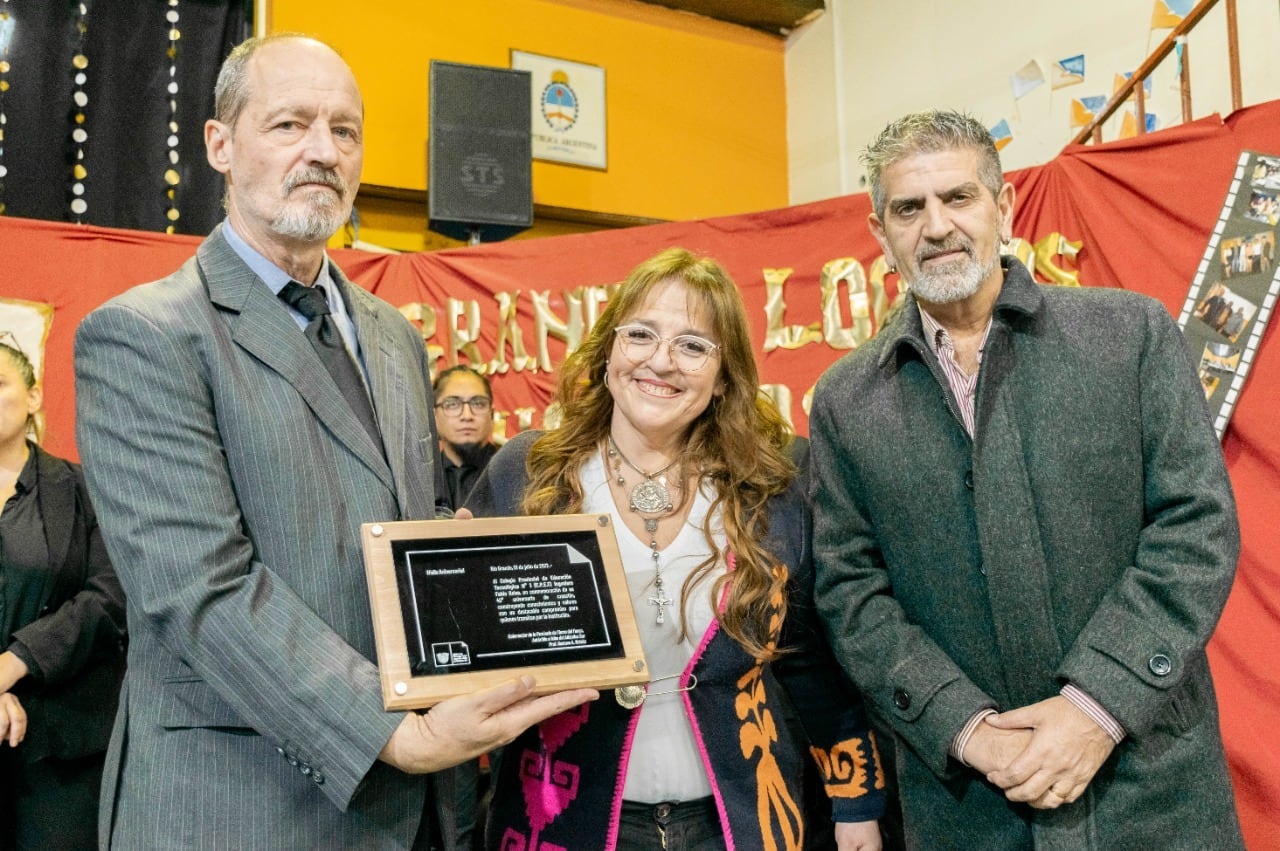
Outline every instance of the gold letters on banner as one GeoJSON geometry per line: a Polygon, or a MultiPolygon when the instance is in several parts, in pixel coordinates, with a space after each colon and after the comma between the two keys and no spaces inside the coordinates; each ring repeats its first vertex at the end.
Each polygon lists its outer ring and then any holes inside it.
{"type": "MultiPolygon", "coordinates": [[[[529,354],[516,308],[521,291],[493,293],[499,311],[492,357],[486,359],[480,353],[481,319],[479,300],[446,299],[444,307],[446,346],[430,343],[437,331],[437,309],[426,303],[410,303],[399,308],[404,316],[419,323],[433,374],[441,357],[449,364],[459,363],[460,355],[482,372],[491,375],[555,370],[548,343],[553,338],[564,344],[566,355],[576,349],[599,317],[616,285],[578,287],[561,292],[566,312],[562,317],[553,310],[551,290],[530,292],[537,355],[529,354]]],[[[819,276],[820,321],[802,325],[786,325],[785,288],[794,268],[767,268],[760,270],[765,284],[765,330],[762,350],[766,353],[778,349],[793,350],[822,342],[834,350],[850,350],[868,341],[878,331],[892,307],[885,281],[890,269],[883,256],[877,256],[866,270],[858,259],[846,256],[825,262],[819,276]]],[[[1020,238],[1013,238],[1003,251],[1018,258],[1046,282],[1066,286],[1081,286],[1076,270],[1058,264],[1059,256],[1072,265],[1083,245],[1055,231],[1032,243],[1020,238]]],[[[519,431],[532,427],[536,409],[524,408],[509,412],[495,412],[495,433],[505,435],[507,422],[515,416],[519,431]]],[[[784,384],[771,384],[762,388],[786,416],[791,412],[794,389],[784,384]]],[[[543,412],[543,427],[554,428],[559,413],[549,408],[543,412]]],[[[808,413],[811,388],[802,396],[802,408],[808,413]]]]}
{"type": "Polygon", "coordinates": [[[783,326],[783,320],[786,305],[783,297],[784,285],[794,270],[790,268],[771,269],[767,268],[762,271],[766,287],[766,299],[765,310],[767,322],[763,350],[767,352],[780,348],[789,349],[796,349],[823,340],[818,324],[783,326]]]}
{"type": "Polygon", "coordinates": [[[537,368],[535,358],[528,355],[524,343],[523,331],[517,321],[516,304],[519,294],[518,290],[513,293],[501,292],[495,294],[499,308],[499,321],[497,338],[494,351],[494,356],[488,363],[488,374],[504,373],[513,368],[518,372],[537,368]],[[511,345],[511,362],[509,365],[505,359],[508,337],[511,345]]]}
{"type": "Polygon", "coordinates": [[[593,326],[601,311],[601,306],[608,301],[609,287],[592,286],[576,288],[563,293],[568,315],[563,319],[555,315],[550,306],[550,291],[532,292],[535,320],[535,334],[538,344],[538,357],[534,368],[549,372],[554,368],[547,346],[549,337],[553,337],[565,343],[567,353],[574,351],[581,343],[584,334],[593,326]]]}
{"type": "Polygon", "coordinates": [[[1082,241],[1070,241],[1060,233],[1054,231],[1034,244],[1034,267],[1028,262],[1028,266],[1052,283],[1065,286],[1081,286],[1077,272],[1065,270],[1057,266],[1054,260],[1059,254],[1073,260],[1077,256],[1083,245],[1082,241]]]}

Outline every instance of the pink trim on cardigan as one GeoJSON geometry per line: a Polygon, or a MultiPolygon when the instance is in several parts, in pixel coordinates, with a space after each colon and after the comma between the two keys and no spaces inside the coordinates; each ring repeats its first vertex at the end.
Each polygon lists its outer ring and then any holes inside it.
{"type": "Polygon", "coordinates": [[[605,851],[613,851],[616,847],[620,825],[620,813],[623,802],[623,796],[628,764],[632,749],[641,707],[632,712],[628,725],[620,757],[609,821],[609,828],[606,838],[605,851]]]}
{"type": "MultiPolygon", "coordinates": [[[[735,851],[735,842],[731,830],[726,807],[693,707],[689,691],[683,691],[681,696],[697,743],[697,748],[709,781],[721,823],[727,851],[735,851]]],[[[682,674],[680,682],[681,688],[687,688],[693,669],[705,654],[706,648],[719,631],[719,620],[713,620],[686,669],[682,674]]],[[[736,561],[732,552],[727,552],[726,557],[726,568],[729,573],[734,570],[736,561]]],[[[717,608],[722,612],[728,595],[727,582],[717,608]]]]}
{"type": "MultiPolygon", "coordinates": [[[[697,748],[709,781],[721,823],[727,851],[734,851],[735,845],[727,815],[727,809],[712,766],[710,759],[692,704],[689,691],[684,691],[681,696],[697,743],[697,748]]],[[[718,632],[718,621],[713,621],[680,680],[681,688],[686,687],[693,668],[701,659],[708,644],[718,632]]]]}
{"type": "MultiPolygon", "coordinates": [[[[616,849],[627,769],[642,706],[633,712],[624,741],[610,815],[605,851],[612,851],[616,849]]],[[[735,845],[729,826],[726,807],[712,768],[708,752],[695,716],[688,690],[682,692],[682,700],[696,740],[698,751],[711,787],[724,834],[727,851],[734,851],[735,845]]],[[[679,680],[680,689],[686,689],[694,668],[702,658],[708,645],[718,632],[719,624],[714,618],[679,680]]],[[[726,556],[726,567],[731,573],[735,565],[734,555],[731,551],[726,556]]],[[[723,611],[728,592],[727,585],[719,603],[719,610],[723,611]]]]}

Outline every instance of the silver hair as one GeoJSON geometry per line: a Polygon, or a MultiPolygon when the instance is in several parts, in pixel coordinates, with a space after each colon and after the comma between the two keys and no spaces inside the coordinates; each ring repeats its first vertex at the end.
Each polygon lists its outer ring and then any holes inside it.
{"type": "Polygon", "coordinates": [[[215,119],[229,127],[234,126],[250,97],[249,74],[249,63],[254,54],[263,47],[274,42],[292,39],[318,41],[311,37],[297,32],[281,32],[262,37],[252,37],[238,44],[225,59],[220,69],[215,85],[215,119]]]}
{"type": "Polygon", "coordinates": [[[876,216],[883,220],[886,200],[882,177],[884,169],[911,155],[957,149],[971,149],[979,154],[979,179],[995,199],[1003,186],[1003,173],[995,143],[988,130],[974,118],[961,112],[948,110],[933,110],[909,114],[890,123],[862,153],[861,160],[866,166],[871,198],[876,216]]]}

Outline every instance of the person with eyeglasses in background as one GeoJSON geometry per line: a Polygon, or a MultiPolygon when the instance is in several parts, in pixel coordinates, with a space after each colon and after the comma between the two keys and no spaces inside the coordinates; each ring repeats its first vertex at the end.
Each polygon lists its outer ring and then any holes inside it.
{"type": "Polygon", "coordinates": [[[817,827],[834,830],[839,851],[876,851],[885,797],[876,747],[856,692],[847,684],[823,639],[812,601],[806,442],[795,438],[774,403],[761,394],[745,309],[735,284],[718,262],[674,247],[642,263],[629,274],[588,336],[561,366],[556,397],[563,413],[557,429],[522,432],[504,443],[465,503],[476,517],[592,513],[611,516],[652,681],[556,715],[507,744],[495,769],[485,848],[558,848],[599,851],[702,851],[821,847],[807,842],[817,827]],[[823,826],[807,822],[802,760],[819,764],[825,783],[823,826]],[[798,710],[808,741],[782,722],[788,695],[798,710]]]}
{"type": "MultiPolygon", "coordinates": [[[[440,464],[447,487],[448,508],[455,511],[461,507],[485,466],[498,450],[493,443],[492,392],[488,378],[467,364],[458,364],[440,372],[433,383],[437,430],[440,437],[440,464]]],[[[450,769],[435,773],[431,778],[437,808],[452,808],[451,819],[444,814],[433,824],[432,849],[467,849],[473,847],[483,830],[484,808],[480,803],[487,788],[488,775],[483,760],[470,760],[450,769]],[[448,839],[439,833],[451,824],[455,833],[448,839]]]]}
{"type": "Polygon", "coordinates": [[[455,510],[461,507],[484,468],[498,450],[493,442],[492,391],[488,378],[469,365],[459,364],[443,370],[433,382],[437,427],[440,438],[440,458],[448,489],[451,508],[455,510]]]}

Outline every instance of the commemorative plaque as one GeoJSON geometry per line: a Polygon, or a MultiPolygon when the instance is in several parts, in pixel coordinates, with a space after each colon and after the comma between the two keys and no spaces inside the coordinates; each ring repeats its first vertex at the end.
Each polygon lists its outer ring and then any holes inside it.
{"type": "Polygon", "coordinates": [[[649,675],[611,521],[608,515],[565,515],[532,517],[388,522],[362,525],[362,535],[384,702],[387,711],[428,707],[444,699],[493,686],[527,672],[535,678],[537,694],[579,687],[611,688],[648,682],[649,675]]]}

